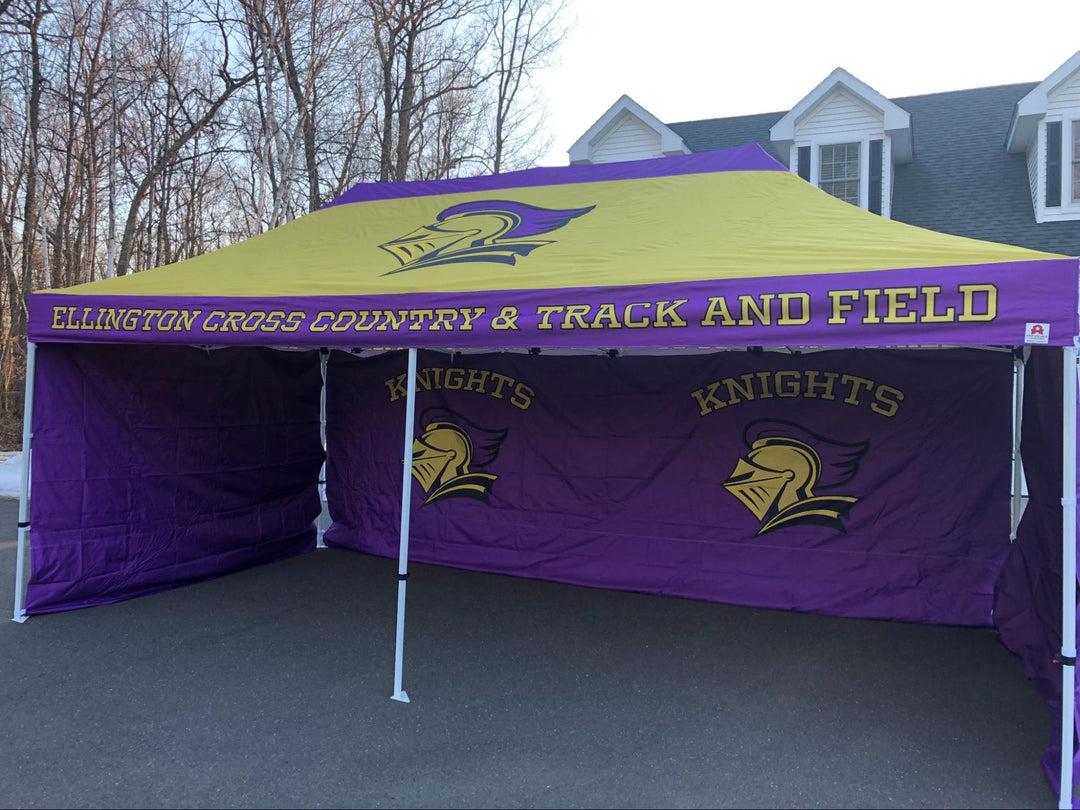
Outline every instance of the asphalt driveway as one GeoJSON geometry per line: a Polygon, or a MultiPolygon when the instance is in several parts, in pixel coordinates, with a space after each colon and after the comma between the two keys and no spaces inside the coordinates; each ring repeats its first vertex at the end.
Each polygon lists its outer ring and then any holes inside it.
{"type": "MultiPolygon", "coordinates": [[[[1014,658],[988,630],[832,618],[569,586],[420,565],[411,568],[404,681],[413,703],[391,702],[396,562],[341,550],[326,550],[202,584],[105,607],[32,618],[22,625],[0,620],[0,805],[12,807],[1055,807],[1056,801],[1037,764],[1050,733],[1049,716],[1014,658]]],[[[16,516],[15,501],[0,502],[0,605],[10,617],[16,516]]]]}

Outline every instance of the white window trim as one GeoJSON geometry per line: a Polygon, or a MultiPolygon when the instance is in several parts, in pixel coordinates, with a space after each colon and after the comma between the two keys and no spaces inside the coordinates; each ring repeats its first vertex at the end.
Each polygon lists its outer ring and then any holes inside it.
{"type": "Polygon", "coordinates": [[[823,148],[830,146],[856,144],[859,151],[859,182],[858,207],[867,209],[869,197],[869,139],[843,140],[818,141],[811,151],[812,180],[815,187],[822,188],[820,174],[822,159],[821,155],[823,148]]]}
{"type": "Polygon", "coordinates": [[[809,182],[820,190],[820,177],[821,147],[840,144],[859,143],[860,176],[859,207],[864,210],[869,210],[869,166],[870,144],[871,140],[883,140],[882,157],[882,218],[891,218],[891,203],[893,183],[893,173],[891,139],[887,134],[880,134],[855,136],[849,135],[835,134],[826,138],[796,139],[791,146],[789,164],[793,173],[798,173],[798,148],[809,147],[811,156],[811,168],[809,182]]]}
{"type": "Polygon", "coordinates": [[[1072,164],[1071,155],[1072,132],[1074,124],[1080,125],[1080,109],[1047,115],[1039,122],[1037,134],[1038,162],[1036,223],[1080,220],[1080,200],[1073,202],[1072,164]],[[1046,124],[1055,122],[1061,124],[1062,145],[1061,168],[1061,205],[1053,207],[1046,206],[1046,182],[1048,158],[1046,124]]]}

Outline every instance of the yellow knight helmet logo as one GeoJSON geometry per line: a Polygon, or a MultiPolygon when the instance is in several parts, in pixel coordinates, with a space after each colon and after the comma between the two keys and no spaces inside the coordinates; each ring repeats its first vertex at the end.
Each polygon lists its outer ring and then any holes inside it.
{"type": "Polygon", "coordinates": [[[859,499],[846,495],[819,495],[814,491],[832,489],[849,483],[857,473],[859,463],[869,448],[869,442],[847,443],[827,438],[786,420],[755,420],[746,427],[743,438],[748,452],[739,459],[724,485],[762,524],[756,535],[794,524],[825,525],[844,532],[842,519],[859,499]],[[823,463],[822,452],[829,454],[829,463],[823,463]]]}
{"type": "Polygon", "coordinates": [[[469,262],[493,262],[515,266],[518,259],[555,241],[547,237],[573,220],[592,211],[596,206],[568,209],[550,209],[510,200],[476,200],[449,207],[440,212],[433,222],[401,236],[383,243],[379,247],[393,256],[399,263],[398,267],[382,275],[387,275],[421,268],[469,262]]]}
{"type": "Polygon", "coordinates": [[[421,416],[422,433],[413,443],[412,474],[427,495],[424,505],[449,497],[467,497],[488,502],[490,492],[497,475],[475,471],[473,467],[485,467],[494,461],[508,430],[494,430],[482,427],[453,411],[442,407],[426,410],[421,416]],[[481,443],[477,448],[470,432],[476,435],[481,443]]]}

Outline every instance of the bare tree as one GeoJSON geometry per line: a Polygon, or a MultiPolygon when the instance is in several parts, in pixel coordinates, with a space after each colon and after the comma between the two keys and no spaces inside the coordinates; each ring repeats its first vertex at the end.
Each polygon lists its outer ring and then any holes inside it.
{"type": "Polygon", "coordinates": [[[248,58],[259,76],[249,97],[255,117],[242,113],[246,140],[259,165],[251,167],[251,181],[260,211],[269,208],[268,225],[278,225],[292,210],[313,211],[357,174],[370,145],[370,132],[367,123],[374,102],[367,92],[369,37],[356,4],[342,0],[241,0],[247,33],[248,58]]]}
{"type": "Polygon", "coordinates": [[[534,156],[546,151],[547,145],[540,136],[541,122],[536,105],[528,103],[529,83],[534,74],[550,64],[559,45],[566,36],[563,2],[550,0],[493,0],[487,11],[486,21],[490,31],[494,87],[490,125],[491,129],[487,168],[493,173],[500,173],[508,161],[512,163],[531,162],[534,156]]]}
{"type": "Polygon", "coordinates": [[[181,259],[256,233],[317,208],[358,181],[448,177],[520,166],[539,150],[537,115],[529,79],[548,62],[562,34],[555,0],[161,0],[0,0],[0,197],[0,304],[5,332],[24,334],[27,296],[36,285],[72,283],[181,259]],[[117,208],[123,209],[116,248],[112,239],[117,208]]]}
{"type": "Polygon", "coordinates": [[[25,333],[28,298],[32,285],[35,250],[34,245],[39,236],[40,216],[39,201],[40,189],[39,148],[39,132],[41,116],[41,100],[45,82],[42,70],[42,43],[41,30],[46,17],[51,11],[43,0],[31,0],[22,7],[12,5],[10,10],[14,11],[16,22],[26,33],[27,47],[24,53],[25,63],[27,156],[21,241],[22,245],[22,264],[19,282],[20,298],[19,306],[13,314],[12,333],[25,333]]]}
{"type": "Polygon", "coordinates": [[[48,155],[50,202],[54,219],[51,238],[52,258],[52,283],[61,286],[92,280],[100,233],[99,199],[102,190],[101,177],[107,173],[105,148],[109,123],[108,75],[106,42],[110,24],[110,1],[73,0],[56,11],[50,35],[53,42],[51,50],[59,57],[51,68],[48,132],[41,149],[48,155]]]}
{"type": "Polygon", "coordinates": [[[378,60],[379,103],[377,114],[380,160],[379,181],[399,181],[407,179],[416,139],[418,122],[424,119],[428,108],[444,95],[464,91],[475,91],[489,77],[477,70],[486,37],[477,15],[486,5],[480,0],[367,0],[378,60]]]}
{"type": "MultiPolygon", "coordinates": [[[[127,271],[140,222],[140,210],[154,183],[167,180],[168,174],[189,142],[214,122],[222,108],[236,92],[255,78],[254,69],[236,77],[231,74],[230,33],[227,29],[228,19],[223,15],[211,16],[211,23],[220,36],[200,56],[216,55],[218,59],[213,79],[194,66],[185,64],[182,54],[176,53],[174,39],[180,34],[171,28],[171,11],[167,6],[161,9],[162,30],[159,36],[149,43],[150,60],[147,66],[152,76],[164,91],[163,117],[161,138],[155,138],[141,178],[132,194],[121,240],[116,269],[117,275],[124,275],[127,271]],[[214,83],[215,78],[220,84],[209,94],[203,88],[214,83]]],[[[190,26],[192,19],[185,8],[177,27],[181,29],[190,26]]],[[[164,206],[159,213],[168,213],[164,206]]]]}

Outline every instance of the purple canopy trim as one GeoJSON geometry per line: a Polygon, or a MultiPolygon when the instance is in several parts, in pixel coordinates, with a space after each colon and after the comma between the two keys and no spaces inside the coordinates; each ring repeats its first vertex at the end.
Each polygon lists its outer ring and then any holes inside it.
{"type": "Polygon", "coordinates": [[[1039,261],[757,279],[734,279],[628,286],[355,296],[256,298],[68,295],[36,292],[31,298],[29,335],[33,341],[76,343],[166,343],[206,345],[474,348],[538,347],[559,348],[621,347],[786,346],[1022,345],[1033,328],[1047,345],[1070,345],[1077,332],[1076,259],[1039,261]]]}
{"type": "Polygon", "coordinates": [[[329,203],[324,208],[350,203],[401,198],[585,183],[622,180],[630,180],[681,175],[733,171],[787,171],[786,167],[768,154],[758,144],[754,143],[728,149],[651,159],[594,165],[580,165],[536,168],[496,175],[433,181],[415,181],[359,184],[329,203]]]}

